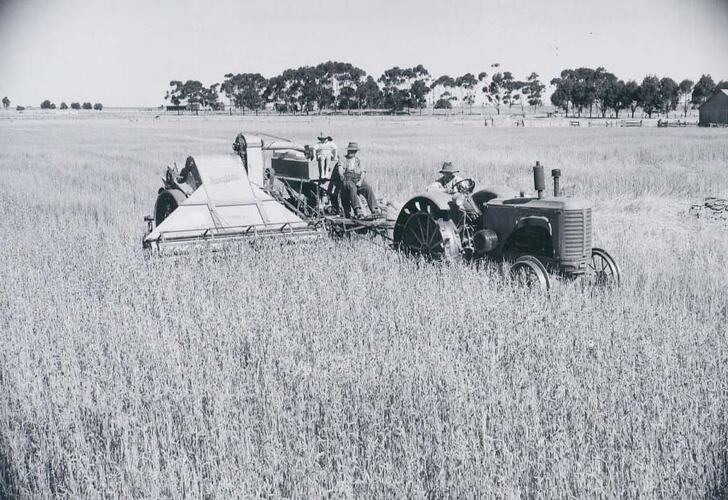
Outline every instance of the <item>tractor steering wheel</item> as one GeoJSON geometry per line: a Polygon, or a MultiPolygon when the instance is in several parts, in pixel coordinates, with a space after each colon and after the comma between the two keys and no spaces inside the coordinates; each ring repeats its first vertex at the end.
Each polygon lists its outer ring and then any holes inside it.
{"type": "Polygon", "coordinates": [[[471,178],[466,178],[460,181],[459,181],[453,185],[453,191],[461,193],[470,194],[474,191],[475,185],[475,181],[471,178]]]}

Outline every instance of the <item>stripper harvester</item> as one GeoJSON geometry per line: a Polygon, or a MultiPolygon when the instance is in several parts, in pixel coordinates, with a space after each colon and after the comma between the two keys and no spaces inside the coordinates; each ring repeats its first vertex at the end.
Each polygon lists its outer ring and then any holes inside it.
{"type": "Polygon", "coordinates": [[[585,201],[561,196],[559,190],[560,170],[553,169],[554,197],[545,197],[544,169],[537,161],[533,168],[536,196],[525,196],[505,187],[476,188],[475,180],[465,179],[457,184],[453,192],[428,191],[418,194],[399,207],[389,203],[384,214],[355,219],[335,215],[326,196],[310,147],[279,138],[239,134],[233,145],[233,155],[188,157],[183,170],[168,166],[151,216],[145,217],[147,228],[141,245],[152,252],[162,252],[192,245],[214,245],[234,240],[274,238],[297,241],[313,238],[326,232],[335,237],[350,234],[371,234],[390,242],[396,250],[428,260],[491,260],[509,263],[511,276],[520,283],[546,289],[550,288],[550,274],[557,274],[568,278],[587,277],[597,284],[612,285],[620,283],[621,273],[616,261],[605,251],[592,246],[592,210],[585,201]]]}

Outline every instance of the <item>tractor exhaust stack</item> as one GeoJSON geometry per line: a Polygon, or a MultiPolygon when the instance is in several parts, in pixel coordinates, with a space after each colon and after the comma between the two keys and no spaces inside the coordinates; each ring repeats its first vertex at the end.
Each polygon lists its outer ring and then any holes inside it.
{"type": "Polygon", "coordinates": [[[545,189],[544,170],[539,161],[538,160],[533,168],[534,182],[534,187],[538,194],[538,199],[542,199],[543,195],[543,192],[545,189]]]}
{"type": "Polygon", "coordinates": [[[560,169],[552,169],[551,173],[553,178],[554,197],[559,197],[560,195],[560,182],[559,184],[561,173],[560,169]]]}

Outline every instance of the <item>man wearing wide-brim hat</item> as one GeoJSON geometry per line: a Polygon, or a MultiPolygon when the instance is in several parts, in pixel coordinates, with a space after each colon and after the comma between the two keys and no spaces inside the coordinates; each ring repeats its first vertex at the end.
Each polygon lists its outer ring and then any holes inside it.
{"type": "Polygon", "coordinates": [[[366,171],[362,168],[360,159],[357,155],[359,148],[357,142],[349,142],[344,160],[338,166],[341,170],[343,178],[343,183],[341,197],[342,204],[345,216],[349,217],[353,208],[355,217],[362,217],[362,210],[359,195],[364,196],[373,215],[379,215],[379,207],[373,190],[369,184],[365,181],[366,171]]]}
{"type": "Polygon", "coordinates": [[[459,173],[459,169],[455,168],[450,160],[443,163],[443,164],[440,170],[441,177],[431,184],[425,189],[428,191],[444,191],[452,194],[455,190],[455,185],[462,181],[464,179],[455,174],[459,173]]]}

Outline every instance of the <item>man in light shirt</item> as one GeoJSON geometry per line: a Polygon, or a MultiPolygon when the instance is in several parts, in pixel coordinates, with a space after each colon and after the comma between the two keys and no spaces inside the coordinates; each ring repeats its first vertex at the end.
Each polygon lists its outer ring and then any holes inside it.
{"type": "Polygon", "coordinates": [[[456,175],[460,171],[453,166],[452,162],[447,161],[443,163],[442,167],[440,171],[441,177],[431,184],[425,189],[428,191],[443,191],[449,193],[455,193],[455,185],[462,181],[464,179],[456,175]]]}

